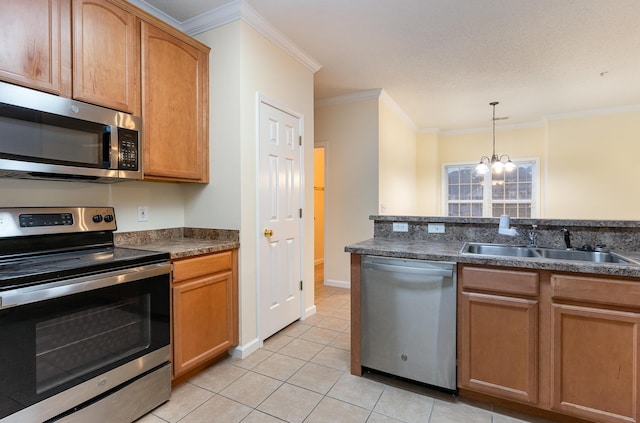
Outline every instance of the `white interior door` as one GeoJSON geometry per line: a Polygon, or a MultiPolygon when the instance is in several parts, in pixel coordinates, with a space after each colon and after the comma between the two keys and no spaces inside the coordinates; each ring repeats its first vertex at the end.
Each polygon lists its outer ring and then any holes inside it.
{"type": "Polygon", "coordinates": [[[301,258],[302,254],[301,183],[301,170],[300,119],[261,101],[259,111],[259,183],[258,228],[260,232],[258,246],[258,269],[260,338],[264,340],[297,319],[301,317],[301,258]]]}

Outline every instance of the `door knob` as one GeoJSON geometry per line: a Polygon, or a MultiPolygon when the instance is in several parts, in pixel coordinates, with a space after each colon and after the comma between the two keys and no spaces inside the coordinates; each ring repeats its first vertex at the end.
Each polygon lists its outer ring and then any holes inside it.
{"type": "Polygon", "coordinates": [[[264,231],[264,235],[265,237],[269,237],[273,236],[273,230],[271,229],[265,229],[264,231]]]}

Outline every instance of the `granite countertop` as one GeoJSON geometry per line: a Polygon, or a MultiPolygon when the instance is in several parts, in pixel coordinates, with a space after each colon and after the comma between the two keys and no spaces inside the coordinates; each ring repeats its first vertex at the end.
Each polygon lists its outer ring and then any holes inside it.
{"type": "Polygon", "coordinates": [[[171,260],[185,258],[239,248],[240,244],[238,231],[195,228],[172,228],[172,229],[119,233],[114,233],[114,239],[117,246],[129,248],[163,252],[169,253],[171,260]]]}
{"type": "MultiPolygon", "coordinates": [[[[462,263],[515,267],[531,269],[587,273],[627,277],[640,277],[640,265],[609,263],[598,263],[550,259],[533,257],[510,257],[468,254],[461,253],[464,242],[455,241],[445,242],[435,242],[431,241],[377,238],[372,238],[367,240],[346,246],[345,251],[350,253],[374,255],[401,258],[456,262],[462,263]]],[[[635,252],[613,251],[623,256],[640,263],[640,253],[635,252]]]]}
{"type": "Polygon", "coordinates": [[[130,245],[122,245],[128,248],[165,252],[169,253],[172,260],[176,259],[192,257],[198,255],[209,254],[227,250],[234,249],[239,247],[239,242],[214,240],[206,240],[190,238],[181,238],[179,239],[172,239],[157,241],[149,243],[130,245]]]}

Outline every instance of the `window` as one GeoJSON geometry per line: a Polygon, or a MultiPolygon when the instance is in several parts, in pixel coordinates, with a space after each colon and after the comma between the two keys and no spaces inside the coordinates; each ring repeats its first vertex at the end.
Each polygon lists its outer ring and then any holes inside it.
{"type": "Polygon", "coordinates": [[[503,214],[521,218],[537,216],[538,169],[537,160],[513,160],[517,167],[514,171],[495,174],[488,172],[482,176],[475,172],[476,163],[452,164],[445,164],[443,178],[446,191],[445,209],[448,216],[482,217],[498,217],[503,214]]]}

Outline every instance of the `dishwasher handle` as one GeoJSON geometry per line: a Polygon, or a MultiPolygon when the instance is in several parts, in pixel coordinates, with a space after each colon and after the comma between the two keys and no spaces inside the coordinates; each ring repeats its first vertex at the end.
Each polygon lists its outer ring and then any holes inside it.
{"type": "Polygon", "coordinates": [[[364,264],[363,267],[381,271],[391,272],[408,273],[418,275],[448,277],[453,277],[453,269],[451,268],[447,269],[442,267],[429,268],[406,265],[399,265],[387,264],[373,263],[369,262],[364,264]]]}

